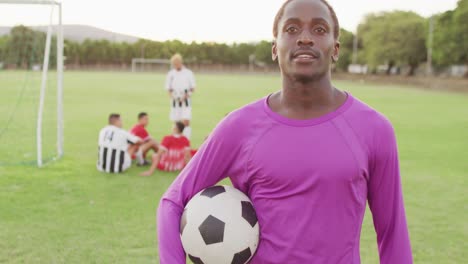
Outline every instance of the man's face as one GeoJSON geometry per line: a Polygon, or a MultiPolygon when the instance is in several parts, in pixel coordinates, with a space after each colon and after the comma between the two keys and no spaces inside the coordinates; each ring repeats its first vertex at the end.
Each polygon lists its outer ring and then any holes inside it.
{"type": "Polygon", "coordinates": [[[145,116],[144,116],[139,119],[139,123],[144,126],[147,126],[149,122],[149,119],[147,115],[145,116]]]}
{"type": "Polygon", "coordinates": [[[325,4],[318,0],[297,0],[288,4],[285,9],[282,17],[278,23],[278,36],[272,48],[272,56],[274,60],[278,59],[282,74],[299,81],[310,81],[319,79],[329,72],[333,60],[338,60],[339,47],[339,43],[334,37],[333,31],[335,26],[330,12],[325,4]]]}
{"type": "Polygon", "coordinates": [[[173,127],[172,131],[173,129],[173,134],[179,134],[180,133],[177,127],[178,126],[174,124],[173,127]]]}
{"type": "Polygon", "coordinates": [[[173,63],[173,67],[177,70],[180,70],[182,67],[182,61],[179,59],[174,59],[173,63]]]}
{"type": "Polygon", "coordinates": [[[114,123],[115,126],[121,128],[122,128],[123,125],[122,122],[121,118],[117,118],[114,123]]]}

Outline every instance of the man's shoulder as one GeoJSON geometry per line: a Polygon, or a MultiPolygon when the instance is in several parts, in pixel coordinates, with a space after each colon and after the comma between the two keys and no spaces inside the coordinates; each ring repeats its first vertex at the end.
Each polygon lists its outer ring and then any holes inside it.
{"type": "Polygon", "coordinates": [[[107,125],[105,126],[102,128],[101,128],[100,132],[110,131],[114,131],[114,130],[119,128],[116,127],[111,125],[107,125]]]}
{"type": "Polygon", "coordinates": [[[366,103],[354,97],[353,105],[351,109],[348,113],[348,118],[352,121],[359,121],[360,124],[370,126],[374,128],[384,126],[392,126],[390,120],[382,113],[366,103]]]}
{"type": "Polygon", "coordinates": [[[258,118],[264,115],[265,115],[265,110],[264,112],[263,106],[265,99],[266,98],[262,98],[262,99],[252,102],[228,113],[226,115],[224,119],[225,122],[233,123],[238,124],[248,124],[255,121],[258,118]]]}
{"type": "Polygon", "coordinates": [[[249,138],[252,134],[256,134],[256,132],[261,131],[264,126],[264,123],[269,121],[263,107],[263,103],[264,99],[261,99],[246,105],[235,110],[227,114],[226,115],[221,122],[219,122],[215,129],[217,136],[221,140],[231,139],[235,141],[239,144],[242,144],[242,140],[249,138]]]}
{"type": "Polygon", "coordinates": [[[352,107],[344,115],[346,122],[351,129],[357,137],[366,145],[375,147],[375,143],[377,138],[386,138],[394,135],[394,129],[392,124],[390,120],[382,113],[365,103],[357,99],[354,99],[352,107]]]}
{"type": "Polygon", "coordinates": [[[135,132],[139,132],[146,131],[145,127],[141,125],[137,124],[133,126],[130,131],[133,133],[135,132]]]}
{"type": "Polygon", "coordinates": [[[139,130],[140,130],[140,128],[138,124],[134,125],[130,130],[131,133],[133,133],[139,130]]]}
{"type": "Polygon", "coordinates": [[[176,72],[176,70],[174,69],[170,69],[167,74],[169,76],[171,76],[175,74],[176,72]]]}
{"type": "Polygon", "coordinates": [[[189,74],[193,74],[193,71],[190,69],[186,67],[184,67],[183,69],[182,67],[182,72],[189,74]]]}
{"type": "Polygon", "coordinates": [[[167,142],[172,141],[175,137],[172,135],[167,135],[163,137],[162,142],[167,142]]]}

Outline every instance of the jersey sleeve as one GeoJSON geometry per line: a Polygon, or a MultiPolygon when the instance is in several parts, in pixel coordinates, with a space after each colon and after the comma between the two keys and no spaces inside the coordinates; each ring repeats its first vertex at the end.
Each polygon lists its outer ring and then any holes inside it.
{"type": "Polygon", "coordinates": [[[148,139],[149,138],[149,134],[145,128],[141,128],[140,134],[138,136],[144,141],[148,139]]]}
{"type": "Polygon", "coordinates": [[[194,72],[190,71],[190,80],[189,78],[190,82],[190,89],[193,89],[194,90],[196,86],[195,78],[193,73],[194,72]]]}
{"type": "Polygon", "coordinates": [[[158,207],[157,222],[160,264],[179,264],[186,263],[185,254],[181,242],[179,230],[181,216],[185,206],[194,195],[203,189],[214,185],[224,178],[230,173],[230,169],[235,158],[239,152],[238,135],[235,134],[236,130],[228,119],[220,123],[200,149],[197,155],[190,161],[163,196],[158,207]]]}
{"type": "Polygon", "coordinates": [[[134,144],[140,141],[142,140],[139,137],[132,134],[127,131],[123,130],[122,130],[125,134],[128,142],[132,144],[134,144]]]}
{"type": "Polygon", "coordinates": [[[162,141],[160,145],[160,147],[166,150],[167,150],[171,147],[172,137],[170,136],[165,136],[162,141]]]}
{"type": "Polygon", "coordinates": [[[104,141],[104,136],[105,130],[104,128],[100,130],[98,138],[98,146],[99,146],[103,145],[104,141]]]}
{"type": "Polygon", "coordinates": [[[172,86],[172,80],[173,76],[171,71],[170,70],[166,76],[165,86],[165,90],[170,91],[168,90],[174,89],[170,86],[172,86]]]}
{"type": "Polygon", "coordinates": [[[189,142],[188,138],[184,137],[184,146],[183,144],[184,149],[190,149],[190,140],[189,142]]]}
{"type": "Polygon", "coordinates": [[[135,126],[131,131],[132,134],[136,136],[137,136],[143,140],[144,140],[148,139],[149,135],[145,128],[141,126],[135,126]]]}
{"type": "Polygon", "coordinates": [[[396,139],[391,123],[386,120],[385,124],[377,130],[377,137],[373,143],[373,158],[371,161],[368,197],[369,206],[373,216],[374,226],[377,236],[377,240],[380,259],[380,263],[385,264],[390,264],[394,263],[407,264],[413,263],[410,243],[404,207],[400,175],[396,139]]]}

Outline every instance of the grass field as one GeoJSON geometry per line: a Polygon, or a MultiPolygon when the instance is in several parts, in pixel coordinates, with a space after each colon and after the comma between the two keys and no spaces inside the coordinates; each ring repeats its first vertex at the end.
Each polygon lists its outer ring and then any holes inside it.
{"type": "MultiPolygon", "coordinates": [[[[65,75],[65,157],[40,169],[30,166],[0,166],[0,263],[158,263],[155,214],[159,198],[177,175],[159,172],[152,177],[144,178],[137,176],[143,169],[133,168],[123,175],[108,175],[97,172],[95,168],[98,130],[106,124],[109,112],[121,112],[126,128],[133,124],[139,111],[147,111],[150,115],[150,132],[158,138],[169,132],[171,124],[168,120],[168,100],[163,88],[164,76],[156,74],[106,73],[84,73],[72,72],[65,75]]],[[[400,87],[383,86],[346,82],[335,82],[336,86],[351,93],[385,114],[394,124],[398,139],[406,209],[415,263],[466,263],[468,234],[467,190],[468,168],[468,95],[438,93],[400,87]]],[[[198,146],[219,120],[228,112],[280,88],[279,78],[270,76],[233,75],[197,75],[198,90],[194,97],[193,145],[198,146]]],[[[361,245],[362,263],[379,263],[371,217],[367,212],[362,232],[361,245]]],[[[7,119],[7,102],[14,102],[19,94],[11,91],[6,92],[5,76],[13,73],[0,72],[0,122],[7,119]]],[[[3,150],[14,150],[21,142],[12,132],[9,138],[0,138],[3,150]]],[[[35,103],[31,102],[31,114],[22,116],[13,122],[35,122],[35,103]]],[[[19,80],[25,73],[14,73],[19,80]]],[[[34,144],[33,138],[27,138],[28,144],[34,144]]]]}

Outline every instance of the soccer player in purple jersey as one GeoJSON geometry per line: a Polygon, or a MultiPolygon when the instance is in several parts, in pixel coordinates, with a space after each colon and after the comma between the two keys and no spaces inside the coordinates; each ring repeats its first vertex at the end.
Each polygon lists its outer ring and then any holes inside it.
{"type": "Polygon", "coordinates": [[[324,0],[288,0],[279,10],[274,23],[273,59],[278,61],[281,70],[282,82],[281,90],[231,113],[219,124],[192,160],[176,179],[161,200],[158,210],[158,234],[160,263],[165,264],[180,264],[186,261],[179,233],[179,223],[184,207],[194,194],[228,176],[234,185],[251,198],[257,213],[260,227],[260,244],[250,263],[255,264],[277,263],[298,264],[330,263],[355,264],[360,263],[359,246],[361,228],[367,201],[372,212],[381,264],[406,264],[413,263],[403,201],[396,141],[392,125],[385,117],[350,94],[339,90],[331,85],[331,64],[339,58],[339,23],[333,8],[324,0]]]}

